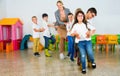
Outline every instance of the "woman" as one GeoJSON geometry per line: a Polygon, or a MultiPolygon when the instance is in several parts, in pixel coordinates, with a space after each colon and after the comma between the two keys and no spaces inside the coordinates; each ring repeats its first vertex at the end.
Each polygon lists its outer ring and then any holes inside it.
{"type": "Polygon", "coordinates": [[[70,10],[69,9],[64,7],[62,1],[57,1],[57,4],[58,10],[55,12],[56,24],[55,23],[57,31],[60,37],[60,45],[59,43],[60,47],[59,46],[60,54],[60,59],[64,59],[64,54],[63,53],[65,49],[65,43],[64,45],[65,41],[67,32],[66,29],[66,25],[68,21],[68,13],[70,13],[70,10]]]}

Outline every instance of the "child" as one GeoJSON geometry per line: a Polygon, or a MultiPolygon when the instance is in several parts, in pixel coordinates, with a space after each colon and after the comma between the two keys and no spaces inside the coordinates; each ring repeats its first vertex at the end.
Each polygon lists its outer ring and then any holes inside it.
{"type": "Polygon", "coordinates": [[[32,18],[32,24],[33,22],[32,28],[33,28],[32,32],[33,30],[33,48],[34,56],[40,56],[39,52],[39,48],[38,50],[39,47],[40,37],[40,32],[43,32],[44,30],[44,28],[40,28],[40,27],[37,22],[37,18],[38,17],[34,16],[32,18]]]}
{"type": "Polygon", "coordinates": [[[70,31],[74,21],[73,18],[73,14],[71,13],[68,14],[68,19],[69,21],[66,26],[67,30],[67,34],[68,44],[68,55],[66,56],[70,56],[70,60],[73,61],[74,61],[74,36],[73,38],[70,34],[70,31]]]}
{"type": "MultiPolygon", "coordinates": [[[[86,14],[85,17],[86,21],[87,19],[87,23],[92,24],[90,21],[92,19],[96,16],[97,16],[97,10],[93,7],[92,7],[88,9],[86,14]]],[[[91,65],[91,61],[90,63],[89,59],[87,55],[87,62],[88,66],[87,64],[88,68],[89,68],[93,67],[91,65]]],[[[79,57],[80,58],[79,56],[77,59],[77,64],[80,65],[79,57]]],[[[77,10],[76,8],[76,13],[77,11],[78,9],[78,11],[81,10],[79,7],[77,10]]],[[[76,50],[78,50],[77,48],[76,50]]],[[[78,52],[78,54],[79,54],[79,53],[78,52]]]]}
{"type": "Polygon", "coordinates": [[[42,13],[42,25],[45,30],[43,33],[44,38],[45,42],[45,56],[50,57],[51,57],[51,55],[48,51],[49,43],[49,41],[50,39],[53,45],[55,42],[55,38],[52,36],[51,35],[49,27],[55,26],[51,24],[48,24],[48,14],[44,13],[43,15],[42,13]]]}
{"type": "Polygon", "coordinates": [[[81,56],[80,55],[82,66],[82,73],[85,74],[86,72],[86,52],[88,55],[89,59],[92,64],[92,67],[95,68],[96,68],[96,65],[94,61],[94,56],[92,48],[91,37],[91,36],[94,32],[92,31],[96,29],[95,28],[89,24],[88,25],[86,19],[85,21],[85,16],[83,12],[84,11],[78,11],[75,15],[75,20],[73,25],[74,25],[71,32],[71,35],[76,37],[76,40],[79,41],[78,44],[78,46],[81,56]]]}
{"type": "MultiPolygon", "coordinates": [[[[91,23],[91,19],[93,19],[96,15],[97,17],[97,12],[96,8],[92,7],[88,9],[86,13],[85,18],[89,24],[94,25],[91,23]]],[[[91,68],[91,64],[87,55],[87,60],[88,68],[91,68]]]]}

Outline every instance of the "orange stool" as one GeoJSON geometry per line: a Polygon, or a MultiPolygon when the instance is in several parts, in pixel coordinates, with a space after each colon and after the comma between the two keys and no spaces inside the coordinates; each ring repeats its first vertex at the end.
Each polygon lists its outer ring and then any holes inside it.
{"type": "Polygon", "coordinates": [[[108,38],[104,35],[99,35],[97,36],[96,37],[96,49],[98,52],[98,46],[99,44],[104,45],[105,45],[106,52],[108,52],[107,39],[108,38]]]}
{"type": "Polygon", "coordinates": [[[4,51],[3,50],[3,42],[0,42],[0,52],[4,51]]]}
{"type": "Polygon", "coordinates": [[[7,53],[12,51],[12,43],[7,43],[6,46],[6,51],[7,53]]]}

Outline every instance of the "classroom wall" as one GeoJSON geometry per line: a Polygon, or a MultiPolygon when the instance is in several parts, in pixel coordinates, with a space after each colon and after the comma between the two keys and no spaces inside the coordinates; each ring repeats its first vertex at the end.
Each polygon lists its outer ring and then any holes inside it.
{"type": "MultiPolygon", "coordinates": [[[[94,25],[95,26],[97,31],[96,32],[96,33],[103,34],[108,33],[113,34],[120,33],[119,31],[120,25],[120,20],[119,22],[120,16],[120,4],[119,6],[120,1],[118,0],[62,0],[64,4],[64,6],[68,8],[74,13],[75,9],[80,7],[81,8],[86,12],[89,7],[95,7],[97,9],[98,13],[97,17],[96,18],[92,20],[94,25]]],[[[54,13],[56,10],[57,9],[56,4],[57,0],[6,0],[6,4],[7,12],[6,10],[7,17],[17,17],[21,18],[24,23],[24,35],[27,34],[32,34],[31,28],[32,30],[31,23],[31,18],[34,14],[35,15],[39,18],[39,23],[41,19],[41,14],[45,12],[47,12],[49,15],[49,20],[52,22],[56,21],[55,20],[54,13]],[[29,29],[26,30],[26,28],[28,28],[29,26],[29,29]]],[[[2,0],[3,2],[5,1],[3,0],[2,0]]]]}
{"type": "MultiPolygon", "coordinates": [[[[98,12],[97,17],[95,17],[92,21],[94,27],[95,25],[96,29],[96,33],[99,34],[116,34],[120,33],[119,28],[120,30],[120,20],[119,22],[120,16],[120,0],[62,0],[64,4],[64,6],[68,8],[74,13],[75,9],[78,8],[82,8],[83,11],[86,12],[88,8],[93,7],[95,7],[96,8],[98,12]]],[[[0,0],[0,18],[7,17],[19,17],[23,22],[24,23],[23,28],[23,33],[24,35],[28,34],[32,34],[31,18],[34,14],[35,15],[38,17],[39,21],[40,24],[41,22],[41,16],[44,12],[48,13],[49,17],[49,21],[51,22],[55,22],[54,12],[58,9],[57,8],[56,4],[57,0],[0,0]]],[[[52,30],[53,33],[55,30],[52,30]]],[[[56,33],[56,32],[54,33],[55,35],[56,33]]],[[[41,36],[42,38],[42,35],[41,36]]]]}
{"type": "Polygon", "coordinates": [[[0,0],[0,19],[1,19],[5,17],[6,17],[6,0],[0,0]]]}

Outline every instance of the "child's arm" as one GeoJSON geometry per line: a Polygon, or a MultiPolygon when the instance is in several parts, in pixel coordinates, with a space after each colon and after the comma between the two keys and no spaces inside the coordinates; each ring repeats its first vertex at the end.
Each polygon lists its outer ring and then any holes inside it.
{"type": "Polygon", "coordinates": [[[94,26],[93,26],[89,24],[88,23],[88,28],[91,30],[88,30],[86,34],[86,38],[90,38],[95,32],[96,31],[94,26]]]}
{"type": "Polygon", "coordinates": [[[48,27],[55,27],[54,24],[48,24],[48,27]]]}
{"type": "Polygon", "coordinates": [[[72,34],[71,32],[71,36],[75,36],[76,38],[80,39],[80,37],[78,33],[77,32],[73,32],[72,34]]]}
{"type": "Polygon", "coordinates": [[[37,32],[42,32],[46,29],[42,28],[38,29],[34,28],[34,31],[37,32]]]}
{"type": "Polygon", "coordinates": [[[93,29],[95,30],[87,31],[86,36],[86,38],[90,38],[95,32],[97,30],[93,29]]]}

